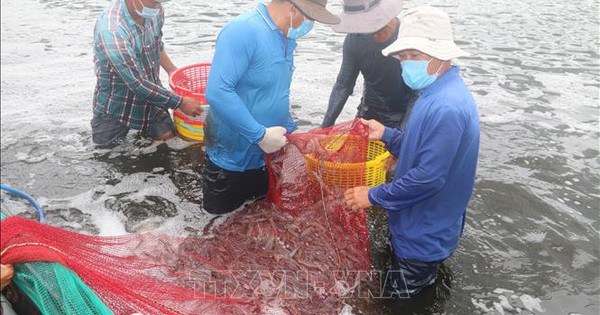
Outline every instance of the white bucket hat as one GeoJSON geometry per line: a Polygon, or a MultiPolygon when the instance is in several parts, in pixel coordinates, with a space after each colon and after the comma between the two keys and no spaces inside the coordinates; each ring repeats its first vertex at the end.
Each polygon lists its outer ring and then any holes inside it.
{"type": "Polygon", "coordinates": [[[340,23],[331,27],[335,32],[346,33],[374,33],[381,29],[400,13],[402,8],[402,0],[344,0],[344,9],[340,16],[340,23]]]}
{"type": "Polygon", "coordinates": [[[388,56],[391,54],[405,50],[412,49],[418,50],[439,60],[448,60],[463,56],[468,56],[469,54],[458,47],[454,42],[452,29],[449,17],[444,11],[433,7],[418,7],[408,11],[401,19],[401,23],[397,40],[382,51],[383,55],[388,56]]]}

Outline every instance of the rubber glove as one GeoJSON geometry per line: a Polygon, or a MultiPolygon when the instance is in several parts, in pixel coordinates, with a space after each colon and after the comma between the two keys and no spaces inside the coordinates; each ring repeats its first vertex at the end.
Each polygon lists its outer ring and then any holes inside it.
{"type": "Polygon", "coordinates": [[[287,138],[285,137],[286,131],[285,127],[278,126],[270,127],[266,128],[264,138],[257,144],[265,153],[269,154],[274,152],[278,150],[284,146],[287,142],[287,138]]]}

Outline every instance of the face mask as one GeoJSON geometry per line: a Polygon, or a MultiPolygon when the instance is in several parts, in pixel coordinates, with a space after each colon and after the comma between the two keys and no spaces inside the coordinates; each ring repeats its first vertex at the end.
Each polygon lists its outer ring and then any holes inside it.
{"type": "Polygon", "coordinates": [[[143,8],[141,12],[136,8],[136,13],[140,16],[145,19],[152,19],[156,17],[159,13],[159,9],[157,8],[149,8],[144,6],[142,2],[142,6],[143,8]]]}
{"type": "Polygon", "coordinates": [[[427,73],[427,68],[430,61],[420,60],[405,60],[401,61],[402,73],[402,77],[406,85],[413,90],[418,90],[426,88],[430,85],[437,79],[438,75],[434,74],[431,75],[427,73]]]}
{"type": "Polygon", "coordinates": [[[314,25],[314,21],[309,20],[305,18],[301,25],[297,28],[293,28],[292,25],[292,17],[290,13],[290,26],[287,33],[287,38],[291,39],[296,40],[306,35],[312,29],[314,25]]]}

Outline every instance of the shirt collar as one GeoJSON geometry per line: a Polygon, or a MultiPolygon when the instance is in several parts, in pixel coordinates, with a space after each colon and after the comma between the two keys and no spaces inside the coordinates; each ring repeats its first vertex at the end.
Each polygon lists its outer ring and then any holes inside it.
{"type": "Polygon", "coordinates": [[[430,94],[438,90],[443,86],[449,81],[450,81],[459,75],[459,68],[456,66],[452,66],[451,68],[439,77],[429,86],[422,91],[422,95],[430,94]]]}
{"type": "Polygon", "coordinates": [[[266,7],[263,3],[259,3],[256,8],[256,9],[263,19],[272,30],[279,30],[271,18],[268,12],[266,7]]]}
{"type": "Polygon", "coordinates": [[[120,2],[120,6],[123,14],[123,16],[128,25],[132,27],[139,27],[139,26],[135,21],[129,12],[128,8],[127,7],[126,2],[125,0],[121,0],[120,2]]]}

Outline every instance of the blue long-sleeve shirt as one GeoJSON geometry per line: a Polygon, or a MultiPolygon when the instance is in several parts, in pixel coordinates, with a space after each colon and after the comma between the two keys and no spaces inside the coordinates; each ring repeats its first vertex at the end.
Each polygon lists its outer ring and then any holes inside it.
{"type": "Polygon", "coordinates": [[[387,210],[389,214],[389,223],[392,241],[396,255],[403,258],[425,261],[436,261],[449,257],[458,245],[463,229],[467,206],[474,185],[479,147],[479,116],[473,97],[461,78],[457,67],[453,67],[422,91],[414,106],[405,131],[388,128],[385,129],[382,140],[393,155],[398,158],[396,171],[392,182],[370,189],[368,194],[370,202],[387,210]]]}
{"type": "Polygon", "coordinates": [[[287,39],[271,19],[264,4],[258,4],[256,10],[240,15],[224,26],[217,39],[215,54],[213,58],[206,93],[206,97],[210,107],[207,119],[206,132],[207,153],[212,162],[222,168],[232,171],[242,171],[261,168],[265,164],[263,156],[264,152],[257,145],[265,133],[265,127],[284,126],[289,133],[297,128],[290,115],[289,93],[293,70],[293,53],[296,46],[295,40],[287,39]]]}

